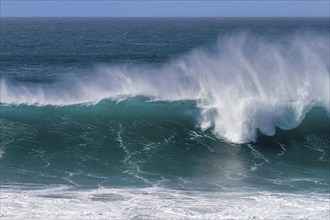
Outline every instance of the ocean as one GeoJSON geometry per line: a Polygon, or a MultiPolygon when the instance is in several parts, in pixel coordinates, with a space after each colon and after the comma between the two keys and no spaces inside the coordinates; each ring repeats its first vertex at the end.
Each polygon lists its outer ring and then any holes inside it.
{"type": "Polygon", "coordinates": [[[0,213],[1,219],[330,219],[330,163],[329,38],[329,18],[1,18],[1,73],[0,156],[1,170],[0,213]]]}

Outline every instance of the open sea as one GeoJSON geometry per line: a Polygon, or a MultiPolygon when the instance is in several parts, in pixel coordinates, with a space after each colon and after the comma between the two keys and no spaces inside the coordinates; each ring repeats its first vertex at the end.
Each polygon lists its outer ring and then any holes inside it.
{"type": "Polygon", "coordinates": [[[329,30],[329,18],[1,18],[0,127],[0,161],[1,165],[0,194],[0,219],[330,219],[330,155],[329,30]]]}

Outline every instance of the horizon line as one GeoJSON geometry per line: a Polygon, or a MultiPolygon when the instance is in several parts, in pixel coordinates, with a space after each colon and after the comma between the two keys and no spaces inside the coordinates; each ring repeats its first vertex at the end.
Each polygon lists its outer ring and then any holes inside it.
{"type": "Polygon", "coordinates": [[[0,16],[0,20],[2,18],[330,18],[330,14],[329,16],[0,16]]]}

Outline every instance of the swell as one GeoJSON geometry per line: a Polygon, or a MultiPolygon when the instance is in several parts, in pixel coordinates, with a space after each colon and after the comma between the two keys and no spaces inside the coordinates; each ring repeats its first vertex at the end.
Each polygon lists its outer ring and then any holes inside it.
{"type": "MultiPolygon", "coordinates": [[[[271,40],[247,33],[243,33],[220,39],[212,48],[196,49],[189,53],[161,66],[143,65],[124,65],[100,66],[89,74],[80,76],[69,74],[55,83],[49,84],[28,83],[20,84],[1,79],[1,103],[12,105],[51,105],[60,106],[80,104],[95,104],[105,99],[120,100],[130,97],[142,96],[152,100],[156,100],[173,102],[183,100],[196,102],[199,109],[199,125],[202,130],[212,129],[216,136],[234,143],[243,143],[255,141],[257,137],[257,131],[270,136],[275,134],[276,129],[289,130],[297,127],[302,121],[307,113],[314,107],[320,107],[329,112],[329,38],[327,34],[307,32],[300,32],[274,40],[271,40]]],[[[160,110],[159,115],[165,114],[160,110]]],[[[131,112],[125,116],[130,117],[131,112]]]]}
{"type": "MultiPolygon", "coordinates": [[[[217,135],[213,133],[213,127],[205,130],[200,128],[200,124],[203,120],[200,109],[197,102],[193,101],[175,101],[171,102],[150,100],[149,98],[140,96],[126,99],[120,101],[114,100],[104,100],[94,105],[80,104],[64,106],[54,106],[50,105],[44,106],[22,105],[1,105],[1,114],[2,146],[6,146],[6,140],[15,137],[24,136],[28,134],[38,142],[38,137],[47,141],[47,137],[53,134],[62,135],[63,140],[70,135],[72,139],[81,139],[81,135],[87,131],[92,131],[90,139],[97,141],[99,132],[105,136],[114,134],[114,139],[118,140],[118,134],[121,130],[129,131],[126,138],[131,138],[130,134],[138,133],[136,144],[144,140],[149,141],[166,139],[174,134],[178,143],[192,138],[211,139],[216,142],[223,143],[228,143],[217,139],[217,135]],[[47,134],[45,138],[42,134],[47,134]]],[[[277,132],[274,136],[268,136],[257,130],[258,135],[257,142],[252,144],[258,146],[266,146],[272,143],[287,141],[296,141],[298,142],[311,135],[317,135],[322,137],[326,142],[329,135],[330,123],[328,112],[324,108],[318,107],[313,107],[299,125],[299,126],[289,131],[282,130],[278,127],[276,128],[277,132]]]]}
{"type": "Polygon", "coordinates": [[[1,184],[25,183],[42,184],[67,184],[86,187],[105,186],[141,186],[157,184],[169,186],[190,187],[224,187],[235,186],[240,187],[242,183],[254,187],[262,181],[264,186],[280,190],[300,190],[301,183],[318,191],[327,192],[328,188],[329,142],[329,134],[330,124],[327,112],[321,108],[313,108],[298,127],[289,131],[278,130],[274,136],[269,137],[259,133],[256,142],[239,145],[226,142],[218,139],[211,129],[200,130],[200,111],[196,102],[190,101],[165,102],[161,101],[150,101],[144,97],[138,97],[119,101],[105,100],[94,105],[48,106],[31,106],[27,105],[11,106],[1,106],[1,117],[0,121],[2,178],[1,184]]]}

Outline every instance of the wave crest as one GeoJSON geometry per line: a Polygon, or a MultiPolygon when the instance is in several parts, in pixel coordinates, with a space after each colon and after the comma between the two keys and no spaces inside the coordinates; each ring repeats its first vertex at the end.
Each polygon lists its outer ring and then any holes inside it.
{"type": "Polygon", "coordinates": [[[2,78],[1,83],[1,102],[7,104],[56,105],[67,105],[81,103],[96,103],[105,98],[119,99],[130,96],[145,96],[155,100],[175,101],[180,100],[195,100],[201,110],[201,128],[206,129],[211,127],[218,136],[232,142],[239,143],[255,141],[257,129],[268,135],[274,135],[276,126],[282,129],[291,129],[297,127],[311,108],[315,106],[323,107],[329,114],[329,36],[307,33],[298,33],[292,36],[275,40],[268,40],[245,33],[221,39],[210,49],[196,49],[190,53],[178,58],[159,67],[147,65],[132,65],[100,66],[92,73],[82,78],[74,76],[68,76],[60,82],[48,85],[40,84],[13,84],[2,78]]]}

